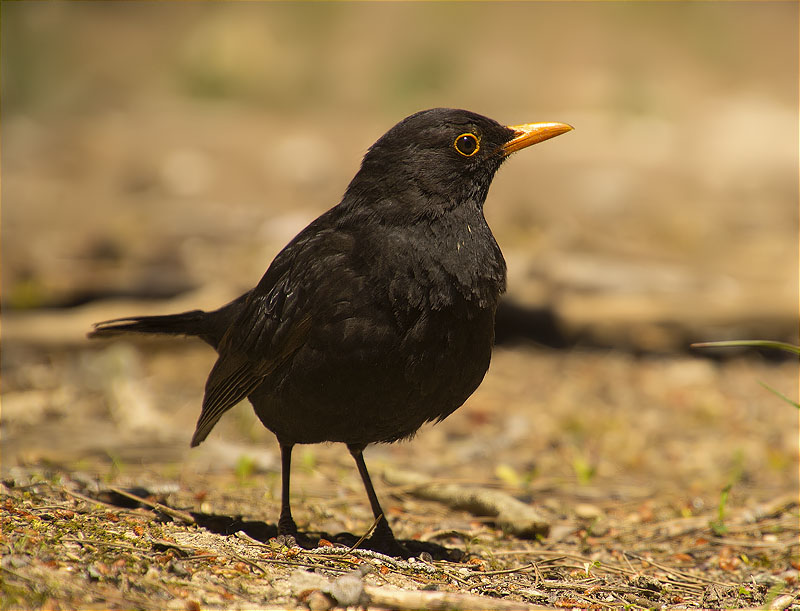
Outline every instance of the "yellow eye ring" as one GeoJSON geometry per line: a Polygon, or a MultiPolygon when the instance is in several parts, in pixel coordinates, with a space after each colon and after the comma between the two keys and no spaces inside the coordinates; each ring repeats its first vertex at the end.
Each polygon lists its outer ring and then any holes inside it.
{"type": "Polygon", "coordinates": [[[480,142],[478,137],[471,133],[465,133],[458,136],[455,140],[453,145],[456,151],[463,156],[470,157],[476,154],[480,148],[480,142]]]}

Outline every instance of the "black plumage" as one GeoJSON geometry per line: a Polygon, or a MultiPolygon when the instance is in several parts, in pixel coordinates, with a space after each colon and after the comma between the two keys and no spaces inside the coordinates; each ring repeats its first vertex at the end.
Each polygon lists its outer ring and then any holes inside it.
{"type": "MultiPolygon", "coordinates": [[[[493,175],[511,152],[572,129],[558,122],[507,127],[473,112],[442,108],[418,112],[395,125],[369,149],[340,203],[312,222],[279,253],[255,288],[214,312],[194,311],[174,315],[126,318],[97,324],[90,338],[132,332],[199,336],[219,353],[206,384],[201,414],[191,444],[202,443],[224,412],[247,396],[263,424],[277,436],[283,455],[283,494],[279,533],[297,534],[289,504],[289,473],[291,450],[296,443],[345,442],[355,459],[376,518],[383,514],[369,478],[361,451],[370,443],[391,442],[412,436],[425,422],[442,420],[459,407],[481,383],[489,364],[493,344],[495,311],[506,282],[506,264],[482,212],[493,175]]],[[[374,547],[403,554],[384,518],[373,536],[374,547]]]]}

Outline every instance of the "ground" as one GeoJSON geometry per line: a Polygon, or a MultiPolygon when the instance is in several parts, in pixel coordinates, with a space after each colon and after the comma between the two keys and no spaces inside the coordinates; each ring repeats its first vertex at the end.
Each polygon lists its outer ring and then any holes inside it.
{"type": "Polygon", "coordinates": [[[3,3],[2,466],[0,489],[2,608],[327,608],[332,605],[398,608],[660,608],[765,607],[799,609],[798,410],[763,385],[797,400],[797,363],[768,353],[691,350],[692,341],[761,337],[797,343],[797,5],[793,3],[554,3],[536,4],[110,4],[3,3]],[[548,120],[569,122],[576,131],[517,154],[500,170],[485,211],[509,264],[509,290],[498,324],[498,344],[485,382],[460,410],[407,443],[369,447],[364,455],[397,536],[432,551],[404,561],[350,548],[371,526],[371,513],[351,458],[341,445],[304,446],[295,450],[293,501],[299,528],[320,545],[310,550],[275,540],[280,484],[278,446],[244,403],[230,411],[200,448],[188,449],[213,351],[192,339],[88,342],[91,323],[119,316],[216,307],[255,284],[278,249],[306,223],[337,201],[368,145],[403,115],[435,105],[464,106],[509,123],[548,120]]]}
{"type": "MultiPolygon", "coordinates": [[[[743,358],[718,362],[688,357],[638,357],[606,351],[555,351],[524,347],[499,348],[488,379],[462,410],[407,443],[370,448],[366,454],[392,524],[399,538],[429,541],[467,553],[459,562],[432,560],[401,561],[357,552],[333,554],[330,546],[308,551],[271,542],[280,505],[277,446],[242,404],[206,444],[190,452],[188,444],[209,350],[197,344],[179,348],[158,344],[113,344],[40,358],[6,356],[4,453],[18,458],[18,465],[5,470],[2,495],[5,608],[89,608],[303,606],[324,577],[333,579],[361,565],[375,568],[363,580],[367,587],[390,585],[417,591],[478,594],[507,601],[563,607],[756,607],[776,599],[797,606],[798,534],[796,410],[762,388],[759,381],[788,389],[795,381],[796,365],[743,358]],[[403,485],[405,470],[427,478],[435,489],[450,485],[501,491],[529,504],[550,525],[547,536],[531,539],[504,532],[497,519],[419,497],[420,485],[403,485]],[[191,523],[127,500],[114,490],[128,491],[195,516],[191,523]]],[[[369,507],[349,455],[341,445],[300,447],[294,471],[295,515],[303,532],[364,534],[371,524],[369,507]]],[[[473,608],[478,602],[452,599],[447,606],[473,608]]]]}

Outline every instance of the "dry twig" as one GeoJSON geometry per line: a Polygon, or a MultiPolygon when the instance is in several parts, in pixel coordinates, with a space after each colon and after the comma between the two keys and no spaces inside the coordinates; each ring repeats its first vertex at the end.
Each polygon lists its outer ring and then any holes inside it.
{"type": "Polygon", "coordinates": [[[405,590],[388,586],[377,587],[366,585],[363,590],[370,596],[371,606],[402,610],[423,609],[432,611],[441,610],[449,610],[458,611],[476,609],[482,609],[492,611],[531,610],[544,608],[522,602],[454,592],[444,592],[413,590],[405,590]]]}
{"type": "Polygon", "coordinates": [[[507,494],[500,491],[483,488],[450,484],[442,484],[420,474],[392,469],[386,469],[383,477],[392,485],[407,486],[411,494],[420,498],[440,502],[454,508],[469,511],[475,515],[492,517],[498,526],[521,538],[534,538],[548,535],[550,527],[549,522],[530,506],[507,494]]]}
{"type": "Polygon", "coordinates": [[[193,516],[187,513],[171,508],[160,503],[154,503],[144,498],[117,487],[112,487],[108,488],[115,493],[138,502],[170,517],[181,521],[187,524],[195,524],[196,522],[193,516]]]}

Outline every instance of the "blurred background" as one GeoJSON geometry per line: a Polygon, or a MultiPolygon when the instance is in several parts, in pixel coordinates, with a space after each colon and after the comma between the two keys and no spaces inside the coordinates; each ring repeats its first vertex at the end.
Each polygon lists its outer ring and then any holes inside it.
{"type": "MultiPolygon", "coordinates": [[[[508,124],[541,121],[567,121],[576,131],[516,155],[497,175],[485,212],[509,263],[509,288],[500,348],[486,382],[464,410],[414,442],[373,451],[400,462],[428,449],[453,470],[479,455],[488,478],[504,460],[516,473],[558,474],[574,482],[585,476],[651,478],[666,453],[659,475],[704,495],[742,461],[760,482],[780,487],[796,479],[796,413],[757,386],[761,378],[791,394],[797,385],[794,364],[772,365],[758,356],[713,363],[685,354],[691,341],[752,337],[797,341],[798,251],[798,4],[793,2],[297,3],[2,3],[2,256],[4,465],[91,456],[135,462],[183,458],[213,354],[196,343],[91,343],[84,339],[91,322],[117,316],[216,307],[254,285],[279,249],[309,221],[337,202],[369,145],[404,116],[435,105],[467,108],[508,124]],[[535,348],[536,343],[567,346],[567,352],[535,348]]],[[[243,405],[229,420],[227,437],[249,442],[270,439],[243,405]]],[[[269,442],[265,464],[275,466],[275,447],[269,442]]]]}
{"type": "Polygon", "coordinates": [[[232,297],[255,283],[275,253],[306,223],[337,202],[367,147],[401,117],[434,105],[469,108],[508,124],[556,119],[576,126],[574,133],[517,156],[498,176],[485,211],[510,266],[509,298],[524,306],[551,306],[570,329],[586,331],[594,341],[648,348],[684,348],[688,341],[735,334],[737,323],[774,336],[794,333],[797,304],[797,7],[792,3],[623,3],[395,4],[333,3],[141,4],[125,3],[9,4],[3,8],[3,297],[5,309],[72,306],[105,296],[165,297],[206,286],[232,297]],[[680,332],[685,326],[699,332],[691,339],[680,332]]]}

